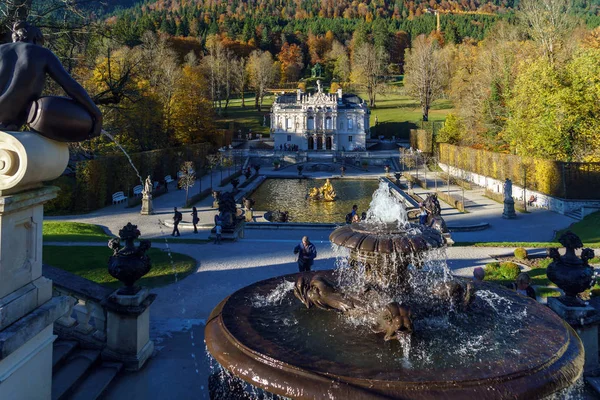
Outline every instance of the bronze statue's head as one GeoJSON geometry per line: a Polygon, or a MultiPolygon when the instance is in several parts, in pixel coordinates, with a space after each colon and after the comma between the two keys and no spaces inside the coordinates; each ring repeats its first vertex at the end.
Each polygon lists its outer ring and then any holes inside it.
{"type": "Polygon", "coordinates": [[[12,34],[12,38],[13,42],[24,42],[36,44],[42,46],[44,43],[44,38],[42,33],[40,29],[30,24],[25,21],[18,21],[13,25],[12,34]]]}

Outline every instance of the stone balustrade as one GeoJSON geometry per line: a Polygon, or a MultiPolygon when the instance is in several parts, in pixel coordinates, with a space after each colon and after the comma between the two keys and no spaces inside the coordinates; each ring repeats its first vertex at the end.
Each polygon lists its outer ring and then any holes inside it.
{"type": "Polygon", "coordinates": [[[109,297],[113,290],[104,286],[52,266],[43,265],[43,275],[53,281],[53,296],[67,296],[73,299],[72,305],[67,313],[56,322],[55,331],[60,337],[76,340],[84,347],[101,349],[106,346],[107,312],[102,302],[109,297]]]}

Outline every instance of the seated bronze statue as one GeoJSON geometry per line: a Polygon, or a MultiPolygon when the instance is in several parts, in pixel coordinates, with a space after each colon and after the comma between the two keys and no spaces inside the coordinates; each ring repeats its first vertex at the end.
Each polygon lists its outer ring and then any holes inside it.
{"type": "Polygon", "coordinates": [[[353,299],[346,296],[341,293],[325,278],[317,274],[302,274],[297,279],[294,290],[294,295],[308,308],[315,306],[318,308],[328,310],[336,310],[346,312],[351,309],[356,308],[353,299]]]}
{"type": "Polygon", "coordinates": [[[396,302],[390,302],[377,318],[376,324],[372,328],[373,333],[385,333],[384,340],[387,341],[400,338],[399,335],[406,334],[411,334],[413,330],[413,327],[411,319],[411,312],[408,307],[401,305],[396,302]]]}
{"type": "Polygon", "coordinates": [[[13,43],[0,45],[0,130],[10,131],[18,130],[27,123],[31,129],[51,139],[67,142],[82,141],[99,135],[102,127],[102,114],[84,89],[67,73],[58,59],[52,52],[42,46],[44,41],[41,30],[25,22],[18,22],[14,25],[12,35],[13,43]],[[46,76],[50,76],[55,82],[61,86],[70,98],[58,97],[42,97],[46,76]]]}

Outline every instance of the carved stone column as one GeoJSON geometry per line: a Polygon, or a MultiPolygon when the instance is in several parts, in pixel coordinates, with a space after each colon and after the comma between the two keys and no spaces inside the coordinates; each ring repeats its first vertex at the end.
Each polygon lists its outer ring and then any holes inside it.
{"type": "Polygon", "coordinates": [[[52,355],[52,344],[56,337],[53,333],[53,323],[73,307],[73,300],[68,297],[52,297],[52,282],[42,276],[42,244],[43,204],[57,196],[57,187],[43,187],[41,182],[57,178],[65,169],[69,158],[68,144],[55,141],[31,132],[0,132],[0,399],[49,399],[51,395],[52,355]]]}

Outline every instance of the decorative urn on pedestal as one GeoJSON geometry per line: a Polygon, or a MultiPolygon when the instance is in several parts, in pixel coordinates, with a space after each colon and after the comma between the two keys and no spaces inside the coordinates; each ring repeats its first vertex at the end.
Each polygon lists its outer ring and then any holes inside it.
{"type": "Polygon", "coordinates": [[[138,247],[134,246],[134,242],[141,234],[136,225],[129,223],[119,231],[119,238],[114,238],[109,241],[108,246],[113,250],[113,254],[109,259],[108,271],[110,275],[122,282],[126,286],[118,291],[118,294],[125,295],[134,295],[140,289],[135,286],[135,282],[148,273],[151,267],[151,262],[149,258],[145,253],[152,246],[149,240],[141,240],[138,247]],[[125,246],[121,248],[121,241],[125,241],[125,246]]]}
{"type": "Polygon", "coordinates": [[[112,294],[101,303],[107,309],[107,345],[102,354],[103,359],[121,362],[126,370],[135,371],[140,370],[153,352],[154,344],[149,335],[149,317],[150,307],[157,295],[149,293],[148,288],[135,286],[136,281],[148,273],[151,267],[151,261],[145,253],[150,249],[151,243],[147,240],[141,240],[138,248],[133,243],[141,235],[136,225],[129,223],[119,231],[119,238],[112,238],[108,244],[114,253],[109,259],[108,268],[110,275],[123,282],[125,286],[112,294]],[[125,246],[121,248],[121,241],[125,241],[125,246]]]}
{"type": "Polygon", "coordinates": [[[558,240],[566,249],[565,255],[561,256],[557,248],[548,248],[548,256],[554,260],[547,268],[547,277],[566,293],[558,299],[567,306],[586,306],[577,296],[580,293],[593,286],[595,280],[593,274],[593,268],[589,265],[588,260],[594,257],[594,251],[588,248],[582,249],[581,258],[576,256],[575,250],[584,247],[581,239],[571,231],[566,231],[558,240]]]}

